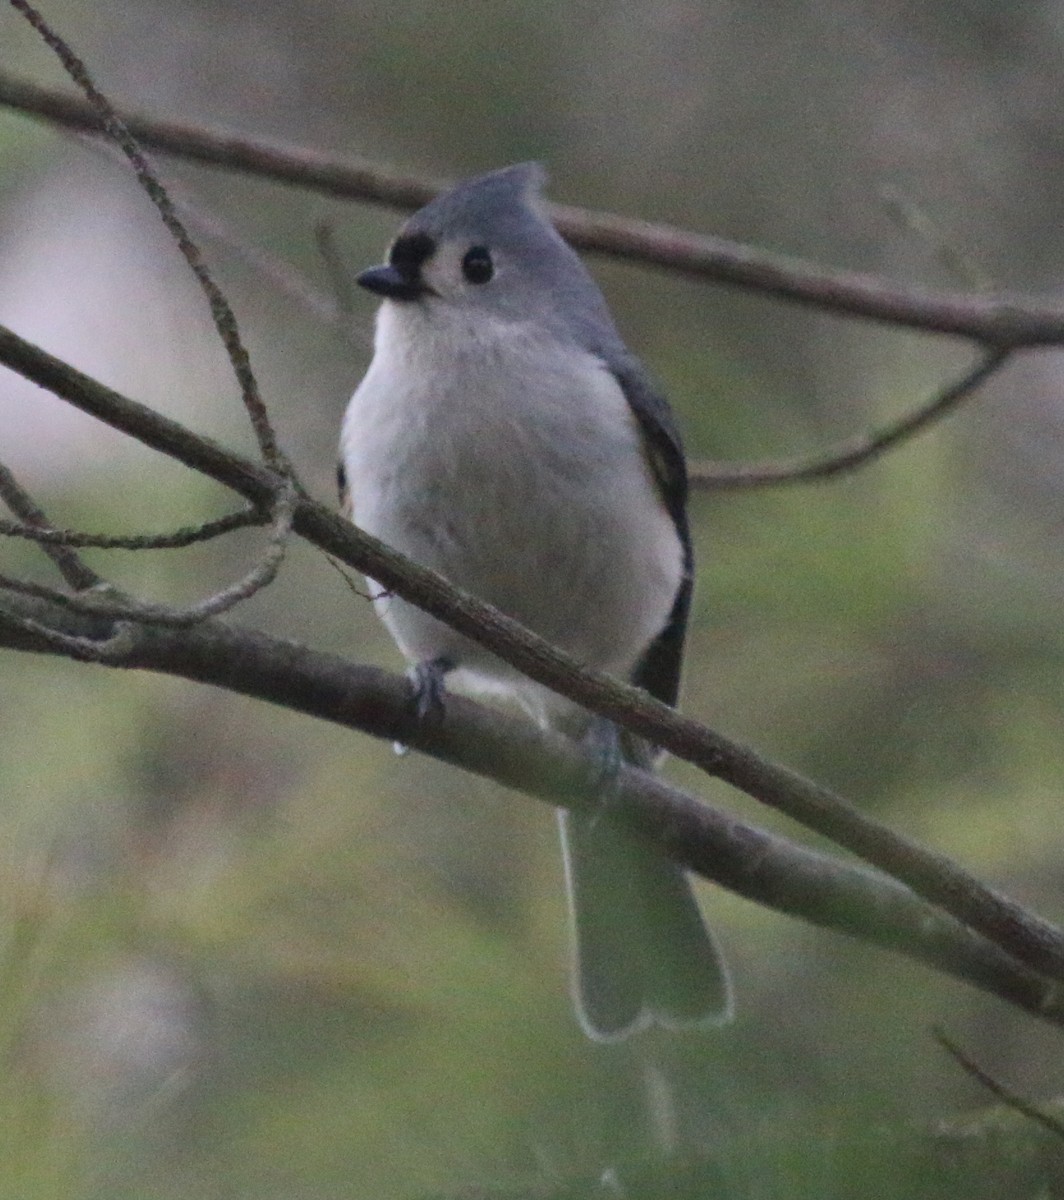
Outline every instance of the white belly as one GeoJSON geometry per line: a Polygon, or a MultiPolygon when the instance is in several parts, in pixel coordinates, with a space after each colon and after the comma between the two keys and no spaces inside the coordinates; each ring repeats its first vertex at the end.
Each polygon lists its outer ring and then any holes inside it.
{"type": "MultiPolygon", "coordinates": [[[[646,465],[635,420],[616,380],[594,356],[575,350],[547,356],[555,368],[545,372],[543,349],[512,326],[492,341],[464,339],[458,352],[436,353],[426,338],[395,337],[387,327],[392,306],[383,306],[375,357],[346,414],[341,447],[356,524],[511,616],[584,663],[625,677],[667,620],[680,583],[683,557],[679,539],[646,465]],[[441,360],[453,364],[446,374],[437,369],[441,360]]],[[[379,612],[406,658],[413,663],[445,655],[458,665],[451,684],[461,689],[510,693],[541,720],[568,724],[573,708],[470,641],[396,596],[378,600],[379,612]]]]}

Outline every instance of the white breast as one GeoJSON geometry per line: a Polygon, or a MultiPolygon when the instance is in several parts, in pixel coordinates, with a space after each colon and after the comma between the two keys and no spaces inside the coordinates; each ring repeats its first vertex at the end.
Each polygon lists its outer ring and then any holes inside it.
{"type": "MultiPolygon", "coordinates": [[[[356,524],[510,615],[586,663],[625,677],[668,618],[682,575],[682,550],[674,526],[657,493],[643,454],[638,427],[617,381],[599,359],[574,347],[547,346],[532,328],[510,325],[447,328],[435,312],[430,324],[420,307],[384,304],[378,322],[374,359],[345,416],[341,446],[356,524]]],[[[458,688],[512,693],[540,719],[565,723],[573,710],[479,647],[397,597],[379,600],[379,611],[401,650],[411,663],[446,655],[460,665],[451,682],[458,688]]]]}

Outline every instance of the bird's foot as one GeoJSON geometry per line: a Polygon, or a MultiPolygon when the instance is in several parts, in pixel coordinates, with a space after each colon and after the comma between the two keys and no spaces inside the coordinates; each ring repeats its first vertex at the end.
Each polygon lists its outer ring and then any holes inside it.
{"type": "MultiPolygon", "coordinates": [[[[420,662],[408,669],[407,676],[411,686],[411,707],[418,730],[433,728],[442,720],[445,711],[446,675],[456,665],[449,658],[442,656],[420,662]]],[[[405,743],[395,742],[392,746],[398,755],[405,755],[409,748],[405,743]]]]}

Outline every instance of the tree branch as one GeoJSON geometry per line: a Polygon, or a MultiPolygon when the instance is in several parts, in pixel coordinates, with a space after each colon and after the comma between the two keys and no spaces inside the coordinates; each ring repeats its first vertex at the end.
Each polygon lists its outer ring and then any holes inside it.
{"type": "MultiPolygon", "coordinates": [[[[993,890],[943,856],[926,851],[856,810],[832,792],[687,718],[642,692],[574,662],[569,656],[488,605],[451,586],[443,577],[404,558],[329,509],[300,494],[295,500],[292,527],[302,537],[495,652],[535,680],[636,733],[834,841],[899,880],[1040,973],[1064,981],[1064,939],[1058,929],[993,890]]],[[[266,467],[251,463],[100,384],[0,327],[0,359],[86,412],[237,491],[257,507],[269,503],[287,481],[266,467]]]]}
{"type": "MultiPolygon", "coordinates": [[[[558,228],[574,247],[815,307],[828,312],[972,340],[989,347],[1014,348],[1064,343],[1064,310],[1056,303],[1013,294],[991,295],[909,288],[868,273],[832,269],[723,238],[569,205],[553,205],[550,210],[558,228]]],[[[260,138],[118,111],[122,123],[144,145],[175,156],[333,196],[408,211],[421,206],[445,185],[442,181],[395,171],[365,159],[339,159],[260,138]]],[[[66,94],[0,74],[0,105],[82,132],[100,133],[100,119],[89,104],[66,94]]]]}
{"type": "Polygon", "coordinates": [[[229,611],[271,583],[279,570],[285,554],[294,512],[294,493],[289,480],[285,479],[277,496],[267,548],[260,558],[240,579],[192,605],[182,608],[146,602],[122,593],[98,578],[93,590],[62,593],[45,585],[0,574],[0,589],[51,601],[63,608],[86,615],[102,615],[118,621],[130,621],[179,627],[194,625],[206,618],[229,611]]]}
{"type": "Polygon", "coordinates": [[[906,440],[947,415],[1008,362],[1014,352],[1002,349],[990,349],[960,378],[936,394],[923,405],[872,434],[854,437],[827,451],[808,456],[732,465],[724,463],[696,463],[691,466],[689,476],[692,487],[699,490],[730,490],[829,479],[875,460],[906,440]]]}
{"type": "Polygon", "coordinates": [[[940,1028],[931,1030],[934,1037],[966,1073],[998,1099],[1025,1118],[1041,1126],[1058,1139],[1064,1139],[1064,1122],[1057,1116],[1030,1102],[1003,1084],[983,1068],[940,1028]]]}
{"type": "MultiPolygon", "coordinates": [[[[33,628],[45,626],[69,638],[116,646],[108,665],[161,672],[247,695],[383,739],[402,742],[433,757],[558,806],[584,810],[599,803],[597,760],[576,742],[510,715],[452,695],[440,724],[429,729],[415,719],[408,680],[291,642],[212,620],[181,630],[129,625],[118,634],[105,618],[76,614],[37,599],[8,596],[0,600],[0,646],[21,651],[56,652],[56,646],[33,628]]],[[[912,958],[1015,1005],[1051,1023],[1064,1026],[1064,994],[1058,986],[1029,971],[981,937],[917,898],[909,889],[887,877],[797,845],[723,813],[649,773],[623,765],[611,801],[611,813],[689,869],[757,903],[912,958]]]]}
{"type": "MultiPolygon", "coordinates": [[[[36,525],[26,517],[22,523],[0,519],[0,535],[29,540],[51,549],[82,548],[119,549],[134,551],[183,548],[219,537],[238,529],[268,523],[269,515],[249,506],[218,518],[164,533],[131,535],[96,534],[72,529],[59,529],[49,525],[36,525]]],[[[78,586],[67,577],[72,586],[78,586]]],[[[0,474],[5,469],[0,465],[0,474]]],[[[93,586],[89,583],[81,586],[93,586]]]]}
{"type": "Polygon", "coordinates": [[[0,497],[15,516],[21,518],[21,524],[0,521],[0,532],[7,532],[6,526],[15,524],[20,531],[19,535],[38,541],[45,554],[50,558],[65,581],[75,591],[85,590],[101,582],[100,577],[75,552],[70,542],[63,541],[58,545],[53,539],[58,532],[50,525],[44,512],[21,486],[8,468],[0,462],[0,497]]]}

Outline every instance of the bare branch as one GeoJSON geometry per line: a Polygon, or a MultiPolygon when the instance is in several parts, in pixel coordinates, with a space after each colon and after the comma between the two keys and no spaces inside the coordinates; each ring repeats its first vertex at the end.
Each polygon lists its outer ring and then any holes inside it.
{"type": "MultiPolygon", "coordinates": [[[[446,185],[446,181],[396,172],[369,160],[342,159],[244,134],[153,118],[122,110],[119,118],[144,146],[178,157],[308,189],[339,198],[360,200],[402,210],[412,210],[422,205],[446,185]]],[[[98,135],[101,121],[90,105],[77,97],[0,73],[0,105],[79,131],[98,135]]]]}
{"type": "MultiPolygon", "coordinates": [[[[319,321],[331,327],[356,344],[365,344],[368,339],[351,323],[349,310],[341,302],[338,294],[332,295],[314,286],[307,277],[289,262],[242,237],[233,226],[199,198],[193,199],[189,190],[170,182],[166,189],[177,213],[181,214],[187,225],[201,236],[225,248],[233,258],[252,270],[279,294],[286,296],[319,321]]],[[[70,131],[72,139],[90,152],[110,162],[122,161],[122,155],[113,145],[87,134],[70,131]]]]}
{"type": "MultiPolygon", "coordinates": [[[[168,533],[133,535],[95,534],[77,530],[60,529],[49,526],[42,527],[0,519],[0,535],[34,541],[49,549],[72,547],[111,549],[122,549],[134,551],[183,548],[219,537],[241,528],[265,524],[269,521],[269,514],[248,505],[239,511],[195,525],[183,527],[168,533]]],[[[94,574],[91,582],[81,585],[87,587],[100,581],[94,574]]],[[[72,586],[76,585],[68,578],[72,586]]]]}
{"type": "Polygon", "coordinates": [[[277,292],[293,301],[308,314],[341,334],[354,344],[361,346],[368,344],[368,337],[350,321],[350,311],[341,304],[339,295],[317,287],[292,264],[244,239],[216,213],[208,211],[199,201],[194,201],[171,185],[170,189],[175,205],[189,224],[205,237],[224,247],[234,258],[247,266],[277,292]]]}
{"type": "Polygon", "coordinates": [[[853,438],[828,451],[809,456],[733,465],[713,463],[692,463],[689,474],[692,487],[701,490],[738,489],[803,482],[830,478],[869,463],[950,413],[977,388],[1003,367],[1012,356],[1012,350],[992,349],[983,354],[974,367],[919,408],[872,434],[853,438]]]}
{"type": "MultiPolygon", "coordinates": [[[[854,316],[862,316],[937,332],[957,333],[988,347],[990,351],[970,374],[914,412],[874,434],[851,439],[830,451],[811,456],[732,466],[712,463],[693,464],[692,485],[705,489],[745,488],[830,478],[872,461],[952,410],[1007,360],[1009,349],[1064,341],[1064,311],[1025,300],[905,289],[871,276],[826,270],[749,247],[672,228],[564,205],[552,209],[559,228],[574,245],[737,285],[854,316]]],[[[164,151],[340,195],[409,209],[424,203],[442,186],[436,181],[413,178],[365,161],[344,164],[308,152],[224,133],[129,115],[122,119],[147,144],[164,151]]],[[[89,107],[69,97],[0,75],[0,103],[83,130],[94,132],[100,122],[89,107]]],[[[335,276],[335,254],[326,254],[326,262],[335,276]]]]}
{"type": "Polygon", "coordinates": [[[100,578],[71,548],[72,543],[63,541],[52,541],[57,532],[50,525],[45,514],[18,482],[6,466],[0,463],[0,496],[11,512],[21,518],[22,524],[0,521],[0,531],[7,524],[25,531],[24,536],[40,542],[43,550],[53,562],[69,586],[75,590],[91,588],[101,582],[100,578]]]}
{"type": "Polygon", "coordinates": [[[1026,1118],[1040,1125],[1058,1138],[1064,1138],[1064,1123],[1005,1086],[971,1058],[940,1028],[935,1028],[931,1031],[938,1042],[964,1070],[983,1087],[1009,1107],[1026,1118]]]}
{"type": "Polygon", "coordinates": [[[200,251],[178,216],[166,191],[144,155],[136,139],[92,79],[87,67],[27,0],[9,0],[12,6],[23,15],[55,54],[74,83],[82,90],[95,117],[95,122],[122,151],[133,167],[138,182],[151,200],[207,298],[216,329],[228,355],[240,388],[243,401],[265,462],[284,474],[287,470],[280,451],[231,306],[205,265],[200,251]]]}
{"type": "Polygon", "coordinates": [[[880,195],[889,213],[900,227],[920,239],[931,251],[934,257],[950,276],[963,287],[980,292],[991,292],[994,282],[968,252],[951,239],[925,208],[898,187],[889,184],[880,188],[880,195]]]}
{"type": "MultiPolygon", "coordinates": [[[[54,626],[27,615],[5,613],[1,620],[7,621],[16,629],[32,638],[41,640],[42,648],[61,653],[79,662],[88,662],[104,665],[120,665],[128,655],[131,644],[132,626],[127,623],[116,624],[110,633],[98,639],[84,635],[65,633],[54,626]]],[[[5,580],[0,586],[8,586],[5,580]]]]}
{"type": "MultiPolygon", "coordinates": [[[[1039,972],[1064,981],[1064,939],[1058,929],[992,889],[943,856],[922,849],[857,810],[830,791],[728,739],[605,674],[588,669],[492,607],[450,585],[442,576],[415,564],[323,506],[300,494],[295,501],[293,528],[302,537],[496,653],[535,680],[625,727],[836,842],[904,883],[1039,972]]],[[[0,327],[0,359],[86,412],[241,493],[254,505],[269,503],[286,482],[276,473],[243,459],[105,387],[0,327]]]]}
{"type": "MultiPolygon", "coordinates": [[[[108,660],[112,665],[157,671],[225,688],[391,741],[399,740],[436,758],[557,805],[579,810],[598,803],[599,766],[584,746],[514,716],[451,696],[442,721],[430,729],[416,719],[406,679],[257,632],[210,620],[181,631],[148,626],[124,627],[120,647],[108,660]]],[[[688,868],[757,903],[909,957],[999,997],[1050,1023],[1064,1026],[1064,993],[978,936],[914,896],[910,890],[885,876],[797,845],[726,814],[648,772],[622,766],[611,797],[612,813],[688,868]]],[[[29,651],[66,652],[51,639],[57,634],[107,644],[107,625],[36,601],[0,600],[0,646],[29,651]],[[33,623],[47,627],[47,636],[37,635],[33,623]]]]}
{"type": "Polygon", "coordinates": [[[273,581],[283,559],[294,516],[295,494],[291,481],[284,479],[274,501],[273,525],[266,552],[242,578],[194,605],[180,609],[165,605],[153,604],[131,597],[107,585],[98,585],[89,590],[72,593],[60,592],[45,585],[0,574],[0,589],[48,601],[67,610],[89,616],[102,617],[118,621],[133,621],[177,627],[185,627],[228,611],[273,581]]]}
{"type": "MultiPolygon", "coordinates": [[[[722,283],[848,316],[969,339],[990,347],[1013,348],[1064,343],[1064,311],[1058,303],[1012,294],[994,296],[910,288],[868,273],[833,269],[722,238],[568,205],[556,205],[550,210],[560,231],[576,248],[666,269],[690,277],[722,283]]],[[[396,171],[367,160],[339,159],[263,139],[122,112],[121,121],[145,145],[162,152],[334,196],[408,210],[418,208],[445,186],[444,182],[396,171]]],[[[97,133],[101,120],[90,106],[74,97],[0,75],[0,104],[75,129],[97,133]]]]}

